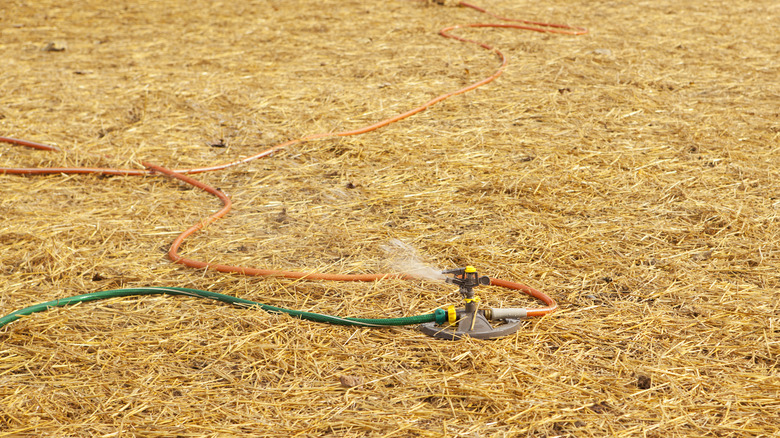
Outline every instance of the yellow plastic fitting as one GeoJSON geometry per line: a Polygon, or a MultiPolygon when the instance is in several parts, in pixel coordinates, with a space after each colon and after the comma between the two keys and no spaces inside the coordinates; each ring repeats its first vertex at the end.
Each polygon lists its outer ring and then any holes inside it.
{"type": "Polygon", "coordinates": [[[450,305],[447,309],[447,318],[450,325],[452,325],[456,322],[457,318],[457,316],[456,309],[454,305],[450,305]]]}
{"type": "Polygon", "coordinates": [[[475,267],[470,265],[468,266],[466,266],[464,270],[465,273],[476,273],[477,271],[475,267]]]}

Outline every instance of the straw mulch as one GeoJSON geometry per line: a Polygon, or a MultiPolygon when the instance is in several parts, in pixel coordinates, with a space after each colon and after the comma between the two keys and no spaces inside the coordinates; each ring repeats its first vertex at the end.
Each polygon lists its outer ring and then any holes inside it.
{"type": "MultiPolygon", "coordinates": [[[[511,57],[509,69],[496,82],[379,131],[357,137],[309,142],[237,168],[197,176],[230,194],[236,205],[226,218],[185,242],[183,253],[205,260],[254,266],[341,273],[387,272],[384,244],[395,238],[410,244],[439,269],[474,264],[486,275],[527,283],[556,297],[562,309],[548,317],[528,320],[516,335],[495,341],[438,342],[409,327],[377,329],[330,326],[184,297],[123,298],[57,309],[27,317],[0,330],[0,436],[337,436],[341,437],[500,436],[778,436],[780,404],[780,177],[780,36],[775,1],[718,2],[665,0],[639,3],[492,0],[483,6],[503,15],[586,26],[591,34],[577,38],[489,28],[459,32],[497,45],[511,57]]],[[[178,168],[227,161],[306,134],[359,127],[395,114],[492,73],[498,62],[489,52],[435,35],[443,25],[495,20],[468,9],[397,0],[372,4],[356,1],[9,1],[0,2],[0,134],[58,145],[64,154],[0,145],[0,166],[139,166],[140,160],[178,168]]],[[[459,300],[453,288],[438,283],[393,281],[353,284],[244,277],[189,269],[169,262],[164,254],[176,234],[220,207],[214,198],[162,177],[0,176],[0,314],[46,300],[119,287],[178,286],[206,289],[282,306],[346,316],[378,317],[420,314],[459,300]]],[[[482,298],[490,306],[537,306],[534,300],[483,287],[482,298]]]]}

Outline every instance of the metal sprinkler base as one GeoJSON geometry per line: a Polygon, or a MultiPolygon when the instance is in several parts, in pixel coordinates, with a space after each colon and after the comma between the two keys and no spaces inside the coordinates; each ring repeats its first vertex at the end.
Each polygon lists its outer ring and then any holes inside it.
{"type": "Polygon", "coordinates": [[[490,324],[483,314],[477,313],[475,319],[473,314],[466,316],[460,320],[457,326],[449,325],[438,325],[434,322],[424,323],[418,327],[421,332],[438,339],[453,340],[458,340],[467,336],[472,338],[484,340],[495,339],[511,335],[518,331],[521,321],[517,319],[505,319],[503,324],[494,326],[490,324]]]}

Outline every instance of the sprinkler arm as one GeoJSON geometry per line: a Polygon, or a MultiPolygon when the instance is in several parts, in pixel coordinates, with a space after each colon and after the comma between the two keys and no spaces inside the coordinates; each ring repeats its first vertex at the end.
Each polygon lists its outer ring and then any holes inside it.
{"type": "Polygon", "coordinates": [[[478,277],[476,269],[472,266],[465,266],[467,267],[453,269],[442,271],[442,274],[447,275],[453,275],[453,277],[448,277],[444,280],[448,283],[458,285],[461,293],[465,298],[474,298],[473,288],[479,285],[489,285],[491,281],[489,277],[485,276],[478,277]]]}

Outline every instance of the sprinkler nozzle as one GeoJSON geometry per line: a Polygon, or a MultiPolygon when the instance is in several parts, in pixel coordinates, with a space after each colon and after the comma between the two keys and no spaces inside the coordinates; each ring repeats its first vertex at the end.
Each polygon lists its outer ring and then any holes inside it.
{"type": "Polygon", "coordinates": [[[459,286],[461,294],[466,298],[473,298],[473,288],[479,285],[489,285],[491,281],[489,277],[485,276],[479,277],[476,270],[473,266],[467,266],[462,268],[458,268],[442,271],[442,274],[447,275],[453,275],[453,277],[448,277],[444,280],[448,283],[455,284],[459,286]]]}

